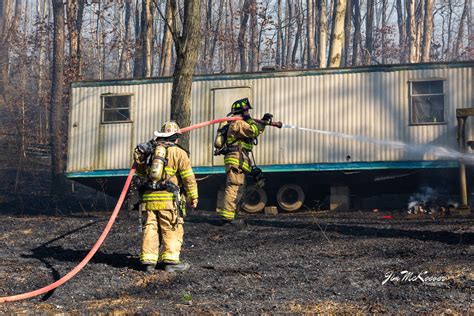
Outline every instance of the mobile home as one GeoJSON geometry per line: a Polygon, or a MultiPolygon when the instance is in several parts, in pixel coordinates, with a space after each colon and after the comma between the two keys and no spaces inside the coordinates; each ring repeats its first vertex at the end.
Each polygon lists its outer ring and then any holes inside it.
{"type": "MultiPolygon", "coordinates": [[[[274,114],[274,119],[284,123],[309,128],[353,134],[379,139],[400,141],[413,144],[431,144],[457,149],[457,132],[456,109],[473,107],[474,61],[466,62],[379,66],[293,71],[278,71],[194,76],[192,90],[192,124],[226,116],[233,101],[245,97],[249,98],[254,109],[252,115],[258,118],[267,112],[274,114]]],[[[136,144],[149,140],[162,123],[169,119],[172,77],[136,79],[73,82],[70,108],[67,175],[71,179],[96,187],[98,181],[106,181],[108,193],[118,192],[132,163],[132,150],[136,144]]],[[[433,170],[456,171],[457,161],[442,159],[420,151],[412,152],[403,149],[289,129],[267,128],[254,152],[257,163],[267,175],[267,193],[276,193],[282,185],[292,183],[302,187],[307,195],[317,188],[339,185],[349,187],[354,191],[368,176],[401,175],[416,171],[431,174],[433,170]]],[[[201,196],[215,192],[211,187],[222,182],[218,177],[224,173],[222,157],[212,155],[216,126],[193,131],[190,136],[191,160],[197,175],[213,175],[200,185],[201,196]]],[[[468,126],[468,139],[473,139],[474,131],[468,126]]]]}

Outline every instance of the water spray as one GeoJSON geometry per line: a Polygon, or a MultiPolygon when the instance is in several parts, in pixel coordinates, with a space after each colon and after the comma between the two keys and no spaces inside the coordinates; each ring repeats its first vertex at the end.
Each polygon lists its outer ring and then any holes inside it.
{"type": "Polygon", "coordinates": [[[309,132],[315,133],[347,139],[360,141],[363,142],[392,147],[392,148],[403,149],[416,153],[427,154],[431,154],[435,156],[457,160],[462,160],[474,164],[474,156],[462,153],[456,150],[444,147],[431,145],[420,145],[410,144],[400,141],[383,140],[359,135],[355,135],[337,132],[300,127],[288,124],[283,124],[282,128],[294,129],[309,132]]]}

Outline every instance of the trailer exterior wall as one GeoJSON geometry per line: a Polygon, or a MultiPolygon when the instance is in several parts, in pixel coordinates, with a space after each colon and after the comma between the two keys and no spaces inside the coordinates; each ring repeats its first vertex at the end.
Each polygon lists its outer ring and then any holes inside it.
{"type": "MultiPolygon", "coordinates": [[[[441,64],[325,71],[309,71],[210,76],[196,77],[193,84],[192,97],[192,123],[213,119],[214,107],[212,95],[215,88],[251,87],[255,116],[259,117],[266,112],[274,113],[275,119],[299,126],[360,135],[374,138],[401,141],[416,144],[431,144],[448,147],[456,147],[456,125],[455,108],[473,107],[473,63],[441,64]],[[409,126],[409,80],[444,79],[445,107],[445,124],[409,126]]],[[[67,173],[76,173],[86,171],[127,169],[131,164],[131,152],[135,144],[148,140],[161,123],[169,118],[171,78],[137,80],[85,82],[74,83],[71,104],[67,173]],[[131,123],[101,124],[101,94],[132,94],[131,123]],[[113,140],[113,146],[104,152],[104,132],[113,140]]],[[[347,156],[351,156],[349,162],[385,162],[420,161],[438,159],[423,153],[410,153],[399,149],[300,131],[268,129],[261,138],[255,153],[259,165],[295,165],[348,163],[347,156]]],[[[191,132],[191,157],[194,167],[212,167],[212,145],[214,126],[191,132]]],[[[470,128],[467,139],[473,139],[473,132],[470,128]]]]}

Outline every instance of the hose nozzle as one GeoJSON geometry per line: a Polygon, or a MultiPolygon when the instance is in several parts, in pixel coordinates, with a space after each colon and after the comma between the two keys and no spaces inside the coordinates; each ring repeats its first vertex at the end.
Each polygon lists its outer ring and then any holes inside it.
{"type": "Polygon", "coordinates": [[[263,120],[258,119],[254,119],[255,122],[262,124],[279,128],[281,128],[283,127],[283,123],[279,121],[275,122],[271,122],[263,120]]]}

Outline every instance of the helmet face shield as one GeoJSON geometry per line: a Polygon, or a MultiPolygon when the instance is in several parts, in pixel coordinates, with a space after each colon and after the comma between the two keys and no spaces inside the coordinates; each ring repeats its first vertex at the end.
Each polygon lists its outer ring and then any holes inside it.
{"type": "Polygon", "coordinates": [[[231,109],[231,114],[240,114],[251,109],[252,109],[248,98],[244,98],[239,100],[238,100],[233,103],[231,109]]]}
{"type": "Polygon", "coordinates": [[[178,124],[174,121],[168,121],[163,124],[161,129],[160,132],[156,131],[155,130],[154,134],[156,137],[165,138],[170,137],[176,134],[180,134],[179,129],[180,131],[180,128],[178,124]]]}

